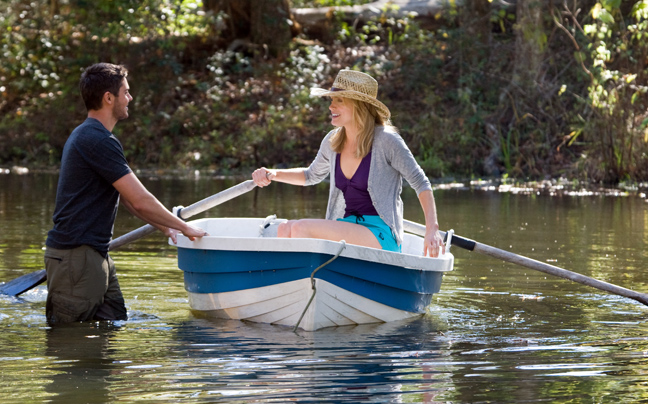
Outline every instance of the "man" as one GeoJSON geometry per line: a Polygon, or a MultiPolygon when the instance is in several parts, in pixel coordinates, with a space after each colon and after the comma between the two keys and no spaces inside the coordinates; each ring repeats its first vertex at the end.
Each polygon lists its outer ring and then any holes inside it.
{"type": "Polygon", "coordinates": [[[124,301],[116,275],[114,264],[108,252],[119,201],[134,215],[156,227],[175,242],[179,231],[191,239],[205,235],[205,231],[187,224],[167,210],[141,183],[128,166],[121,144],[111,132],[118,121],[128,118],[128,105],[131,100],[126,67],[105,63],[101,63],[88,67],[81,76],[80,90],[88,112],[86,120],[72,132],[64,146],[53,219],[54,225],[46,240],[45,262],[48,284],[46,310],[47,320],[52,324],[94,320],[127,320],[127,314],[124,301]]]}

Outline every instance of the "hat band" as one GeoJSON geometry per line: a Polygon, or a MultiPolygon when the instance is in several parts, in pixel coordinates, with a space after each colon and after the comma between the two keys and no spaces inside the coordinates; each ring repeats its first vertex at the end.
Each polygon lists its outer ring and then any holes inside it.
{"type": "Polygon", "coordinates": [[[329,91],[333,92],[346,91],[355,91],[373,99],[375,99],[375,97],[373,97],[368,94],[364,93],[360,91],[344,89],[345,88],[331,87],[329,91]]]}

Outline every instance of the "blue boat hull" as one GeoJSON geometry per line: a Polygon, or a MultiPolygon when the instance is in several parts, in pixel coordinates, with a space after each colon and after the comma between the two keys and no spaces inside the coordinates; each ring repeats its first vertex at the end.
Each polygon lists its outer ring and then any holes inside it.
{"type": "MultiPolygon", "coordinates": [[[[184,273],[185,290],[192,293],[220,293],[268,286],[308,278],[314,270],[332,257],[331,255],[304,252],[232,251],[203,250],[178,248],[178,266],[184,273]]],[[[315,277],[364,297],[398,309],[415,313],[424,313],[429,305],[433,294],[439,292],[442,282],[443,272],[436,272],[405,268],[373,262],[365,262],[343,257],[339,257],[316,273],[315,277]]]]}
{"type": "Polygon", "coordinates": [[[403,254],[319,239],[286,239],[273,237],[263,219],[245,218],[198,219],[192,223],[208,231],[209,236],[192,241],[181,235],[178,239],[178,266],[184,273],[184,281],[192,310],[211,316],[277,324],[294,325],[309,331],[331,326],[393,321],[424,314],[434,294],[440,290],[444,273],[453,269],[454,257],[448,253],[438,258],[421,257],[422,238],[407,234],[403,246],[403,254]]]}

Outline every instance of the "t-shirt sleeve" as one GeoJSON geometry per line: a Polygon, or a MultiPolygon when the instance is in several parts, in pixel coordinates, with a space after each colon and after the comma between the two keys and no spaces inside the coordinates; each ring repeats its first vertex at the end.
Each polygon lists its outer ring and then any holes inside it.
{"type": "Polygon", "coordinates": [[[97,143],[93,149],[88,154],[88,158],[87,163],[102,177],[109,183],[113,183],[128,174],[132,172],[125,158],[122,147],[118,140],[112,136],[110,136],[97,143]]]}

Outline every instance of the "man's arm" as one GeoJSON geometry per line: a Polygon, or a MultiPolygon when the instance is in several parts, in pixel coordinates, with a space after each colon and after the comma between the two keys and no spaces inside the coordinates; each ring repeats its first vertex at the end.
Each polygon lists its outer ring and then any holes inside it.
{"type": "Polygon", "coordinates": [[[143,185],[133,173],[129,173],[112,184],[119,193],[125,207],[136,216],[164,232],[168,236],[172,237],[175,243],[175,237],[169,229],[174,229],[181,232],[192,240],[196,237],[201,237],[207,234],[205,231],[199,228],[189,225],[179,218],[175,216],[164,207],[143,185]]]}
{"type": "MultiPolygon", "coordinates": [[[[132,214],[142,220],[146,222],[147,220],[139,214],[139,213],[126,199],[122,197],[120,201],[125,208],[132,214]]],[[[148,223],[155,227],[162,232],[166,234],[168,227],[160,225],[161,224],[155,223],[148,223]]]]}

